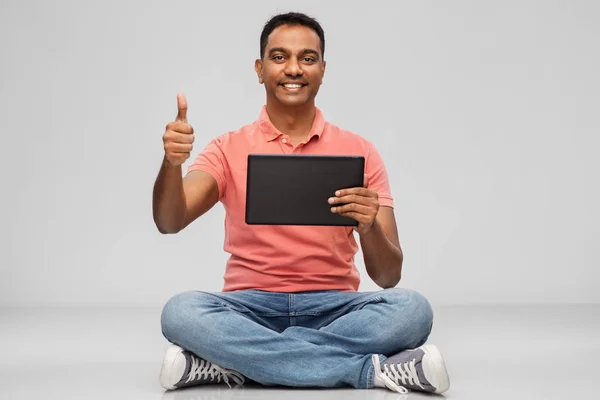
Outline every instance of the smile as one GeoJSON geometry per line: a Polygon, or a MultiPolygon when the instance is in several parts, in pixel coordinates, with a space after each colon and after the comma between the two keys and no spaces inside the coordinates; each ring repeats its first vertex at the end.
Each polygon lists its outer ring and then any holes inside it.
{"type": "Polygon", "coordinates": [[[283,88],[287,91],[295,92],[300,90],[306,85],[298,84],[282,84],[283,88]]]}

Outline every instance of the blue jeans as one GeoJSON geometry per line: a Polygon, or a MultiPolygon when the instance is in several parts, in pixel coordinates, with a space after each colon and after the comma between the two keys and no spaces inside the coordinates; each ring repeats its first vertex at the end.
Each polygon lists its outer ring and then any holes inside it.
{"type": "Polygon", "coordinates": [[[423,296],[412,290],[395,288],[371,292],[319,291],[284,293],[249,290],[211,293],[198,291],[184,292],[173,297],[165,305],[161,316],[162,332],[167,340],[219,366],[237,371],[250,380],[266,386],[279,385],[299,387],[337,387],[350,386],[361,389],[372,388],[374,384],[374,371],[371,360],[371,354],[379,354],[381,361],[402,350],[418,347],[426,342],[432,328],[433,314],[430,304],[423,296]]]}

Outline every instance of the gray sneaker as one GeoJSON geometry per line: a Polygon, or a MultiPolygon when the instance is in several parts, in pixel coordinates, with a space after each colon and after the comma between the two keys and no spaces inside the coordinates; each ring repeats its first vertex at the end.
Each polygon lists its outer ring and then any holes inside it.
{"type": "Polygon", "coordinates": [[[176,345],[172,344],[168,347],[164,357],[160,374],[160,385],[166,389],[170,390],[202,384],[208,384],[224,382],[231,388],[230,381],[231,379],[235,385],[243,385],[245,379],[243,375],[238,372],[220,367],[193,354],[176,345]]]}
{"type": "Polygon", "coordinates": [[[428,344],[417,348],[400,352],[388,358],[381,363],[377,354],[372,355],[372,361],[375,372],[375,378],[383,382],[387,388],[398,392],[404,394],[408,393],[408,389],[433,393],[442,393],[449,389],[449,378],[446,369],[445,363],[440,351],[435,345],[428,344]]]}

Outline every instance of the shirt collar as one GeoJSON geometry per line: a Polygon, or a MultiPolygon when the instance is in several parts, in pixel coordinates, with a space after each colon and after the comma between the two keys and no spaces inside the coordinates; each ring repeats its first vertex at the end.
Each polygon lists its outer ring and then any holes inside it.
{"type": "MultiPolygon", "coordinates": [[[[258,122],[260,131],[263,133],[267,141],[271,141],[274,140],[283,134],[271,122],[265,106],[263,106],[261,110],[258,122]]],[[[314,136],[320,137],[324,130],[325,126],[325,122],[323,114],[319,108],[315,107],[316,111],[314,121],[306,141],[307,142],[314,136]]]]}

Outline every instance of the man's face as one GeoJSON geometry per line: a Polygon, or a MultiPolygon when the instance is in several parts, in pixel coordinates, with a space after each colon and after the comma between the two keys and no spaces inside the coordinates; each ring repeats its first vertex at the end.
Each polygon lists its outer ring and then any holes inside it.
{"type": "Polygon", "coordinates": [[[297,106],[312,103],[319,90],[325,70],[326,63],[322,59],[320,48],[320,40],[316,32],[306,26],[298,26],[282,25],[273,30],[269,36],[262,60],[256,60],[255,67],[260,83],[264,83],[267,95],[267,101],[276,102],[288,106],[297,106]]]}

